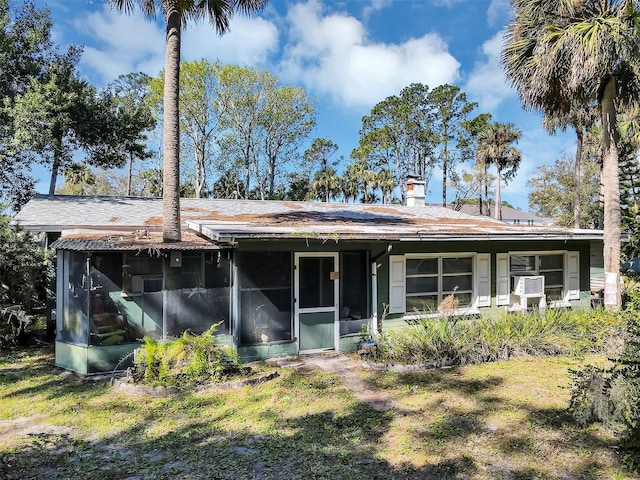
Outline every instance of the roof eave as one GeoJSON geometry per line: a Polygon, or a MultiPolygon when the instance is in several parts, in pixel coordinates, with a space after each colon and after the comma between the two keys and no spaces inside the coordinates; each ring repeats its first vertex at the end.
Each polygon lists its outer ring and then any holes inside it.
{"type": "Polygon", "coordinates": [[[590,240],[602,240],[602,234],[581,234],[565,233],[561,234],[553,233],[525,233],[519,234],[507,233],[503,234],[497,233],[475,233],[467,234],[461,233],[439,234],[422,233],[412,234],[388,234],[380,233],[376,234],[346,233],[330,233],[302,232],[294,234],[288,233],[262,232],[249,233],[245,232],[215,232],[208,229],[202,229],[201,233],[208,238],[219,243],[235,244],[242,240],[303,240],[316,239],[325,241],[329,240],[342,241],[399,241],[403,242],[418,241],[450,241],[454,240],[467,241],[536,241],[545,240],[549,241],[590,240]]]}

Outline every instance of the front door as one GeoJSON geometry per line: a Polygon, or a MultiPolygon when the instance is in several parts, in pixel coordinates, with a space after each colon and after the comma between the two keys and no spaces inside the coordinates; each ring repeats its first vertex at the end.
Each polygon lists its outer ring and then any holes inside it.
{"type": "Polygon", "coordinates": [[[307,353],[336,348],[339,333],[338,326],[339,279],[338,266],[338,253],[296,253],[295,258],[295,317],[296,335],[298,343],[298,352],[307,353]]]}

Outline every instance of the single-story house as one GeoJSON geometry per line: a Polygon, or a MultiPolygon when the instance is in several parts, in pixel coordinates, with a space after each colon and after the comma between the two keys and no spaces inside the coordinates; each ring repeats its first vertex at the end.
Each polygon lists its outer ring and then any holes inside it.
{"type": "Polygon", "coordinates": [[[453,296],[445,315],[488,315],[500,310],[528,308],[532,306],[590,308],[589,289],[590,254],[602,248],[602,232],[533,225],[515,225],[424,204],[423,192],[412,190],[407,205],[385,205],[185,198],[181,200],[182,243],[163,243],[161,231],[162,199],[156,198],[89,196],[35,196],[14,219],[26,230],[45,233],[57,255],[56,310],[56,365],[85,374],[111,370],[138,345],[144,335],[163,339],[186,331],[201,332],[216,324],[220,340],[232,346],[245,361],[333,349],[346,350],[355,348],[362,328],[374,332],[398,327],[423,315],[442,315],[442,301],[453,296]]]}

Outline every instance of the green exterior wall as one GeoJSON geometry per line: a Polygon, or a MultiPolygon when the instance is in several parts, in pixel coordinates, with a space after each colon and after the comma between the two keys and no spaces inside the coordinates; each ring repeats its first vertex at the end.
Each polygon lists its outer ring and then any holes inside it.
{"type": "Polygon", "coordinates": [[[343,352],[351,352],[356,350],[358,344],[361,340],[359,335],[347,335],[349,336],[340,337],[339,346],[339,350],[343,352]]]}
{"type": "Polygon", "coordinates": [[[242,361],[247,362],[267,359],[272,358],[284,357],[296,355],[296,344],[295,341],[272,344],[245,346],[237,346],[237,351],[242,361]]]}
{"type": "MultiPolygon", "coordinates": [[[[590,240],[545,241],[541,239],[541,242],[531,241],[490,241],[482,242],[478,241],[470,242],[399,242],[393,243],[393,248],[389,255],[398,255],[420,253],[434,253],[432,254],[461,252],[470,253],[491,253],[491,283],[492,307],[479,308],[481,315],[486,316],[496,315],[505,312],[504,307],[495,305],[496,285],[496,254],[521,251],[578,251],[580,256],[580,286],[581,296],[580,300],[571,301],[571,309],[590,309],[590,240]]],[[[378,291],[378,315],[383,315],[385,304],[389,303],[389,257],[385,256],[378,261],[377,279],[378,291]]],[[[403,314],[394,314],[381,318],[381,330],[392,330],[401,328],[407,324],[403,319],[403,314]]]]}
{"type": "Polygon", "coordinates": [[[117,366],[118,370],[123,370],[132,364],[133,359],[130,355],[135,349],[139,347],[140,343],[129,343],[117,345],[103,346],[87,346],[71,344],[63,342],[56,342],[55,349],[55,362],[56,366],[85,375],[99,373],[112,372],[117,366]]]}
{"type": "MultiPolygon", "coordinates": [[[[590,308],[589,290],[590,270],[590,242],[573,240],[561,241],[547,241],[542,238],[538,241],[496,241],[400,242],[378,241],[367,242],[350,240],[347,236],[326,238],[279,241],[269,240],[243,240],[238,243],[236,251],[277,251],[304,252],[368,251],[370,259],[377,263],[377,311],[379,324],[383,330],[400,328],[406,324],[401,315],[384,316],[384,307],[389,301],[389,257],[386,253],[390,244],[392,248],[390,255],[399,255],[411,253],[447,253],[462,252],[491,254],[491,283],[492,295],[495,299],[496,277],[496,254],[519,251],[545,251],[549,250],[576,251],[580,253],[580,280],[581,300],[571,302],[572,308],[590,308]]],[[[57,341],[56,346],[56,365],[83,374],[112,371],[120,360],[132,352],[139,345],[135,343],[105,346],[85,346],[57,341]]],[[[225,335],[220,337],[220,342],[234,347],[243,361],[249,361],[296,355],[296,340],[256,345],[237,345],[233,336],[225,335]]],[[[353,351],[360,339],[358,334],[341,337],[337,348],[342,351],[353,351]]],[[[494,306],[480,309],[483,315],[492,315],[504,311],[504,307],[496,307],[494,302],[494,306]]],[[[124,300],[117,298],[119,304],[123,307],[124,300]]],[[[241,312],[239,304],[233,311],[241,312]]],[[[128,311],[133,317],[138,312],[128,311]]],[[[122,364],[120,368],[125,368],[127,364],[122,364]]],[[[131,304],[129,308],[136,309],[131,304]]]]}

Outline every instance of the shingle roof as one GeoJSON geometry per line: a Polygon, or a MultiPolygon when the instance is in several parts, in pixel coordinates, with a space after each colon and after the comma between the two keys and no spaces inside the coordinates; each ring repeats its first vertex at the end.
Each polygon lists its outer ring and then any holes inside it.
{"type": "Polygon", "coordinates": [[[158,250],[219,250],[219,246],[211,242],[189,232],[183,233],[183,241],[178,243],[164,243],[160,233],[151,233],[144,230],[131,233],[113,234],[107,235],[86,233],[66,235],[51,244],[51,248],[78,251],[147,251],[151,253],[158,250]]]}
{"type": "MultiPolygon", "coordinates": [[[[539,224],[552,225],[555,223],[555,219],[548,217],[542,217],[506,206],[502,206],[502,215],[503,221],[510,222],[514,220],[531,221],[539,224]]],[[[476,215],[480,215],[479,207],[476,203],[472,205],[462,205],[459,211],[467,214],[476,215]]],[[[491,212],[493,212],[493,206],[491,206],[491,212]]]]}
{"type": "MultiPolygon", "coordinates": [[[[419,206],[358,204],[185,198],[181,200],[181,219],[184,225],[202,236],[221,242],[231,242],[243,238],[323,238],[353,240],[363,239],[406,240],[433,240],[510,238],[535,239],[602,238],[602,231],[578,230],[555,227],[509,225],[491,218],[470,215],[437,206],[419,206]]],[[[14,219],[28,230],[85,234],[92,232],[134,232],[140,229],[155,232],[161,231],[162,213],[162,200],[157,198],[87,196],[35,196],[14,219]]]]}

